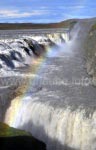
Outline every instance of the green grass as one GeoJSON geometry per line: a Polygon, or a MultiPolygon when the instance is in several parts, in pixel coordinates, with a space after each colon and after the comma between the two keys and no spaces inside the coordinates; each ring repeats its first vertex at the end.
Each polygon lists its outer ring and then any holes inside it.
{"type": "Polygon", "coordinates": [[[9,127],[9,126],[5,124],[0,122],[0,137],[7,137],[20,136],[30,136],[32,135],[22,130],[19,130],[12,127],[9,127]]]}

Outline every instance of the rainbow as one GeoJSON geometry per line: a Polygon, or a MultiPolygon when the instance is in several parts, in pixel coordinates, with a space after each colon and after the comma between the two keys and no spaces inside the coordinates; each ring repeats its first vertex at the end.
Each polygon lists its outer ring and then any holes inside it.
{"type": "MultiPolygon", "coordinates": [[[[18,92],[16,97],[17,98],[15,98],[11,101],[10,108],[8,108],[8,110],[6,112],[5,118],[4,122],[11,126],[13,126],[17,120],[14,119],[18,117],[16,117],[19,111],[19,114],[22,108],[22,104],[24,99],[27,94],[28,90],[32,87],[32,83],[33,83],[37,80],[36,75],[40,73],[44,68],[46,63],[47,63],[47,61],[46,57],[41,57],[39,58],[38,58],[34,60],[32,60],[31,75],[27,85],[23,85],[21,88],[23,89],[19,89],[22,91],[21,95],[19,94],[18,96],[18,92]],[[35,74],[33,77],[32,74],[35,74]],[[31,86],[30,88],[30,84],[31,82],[31,86]],[[33,68],[34,66],[34,70],[33,68]]],[[[46,47],[46,56],[53,56],[58,54],[55,52],[55,48],[52,48],[46,47]]]]}

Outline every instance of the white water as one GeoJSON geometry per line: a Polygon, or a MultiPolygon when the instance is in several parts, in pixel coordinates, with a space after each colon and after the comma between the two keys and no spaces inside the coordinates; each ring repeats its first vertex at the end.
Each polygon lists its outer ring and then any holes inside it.
{"type": "MultiPolygon", "coordinates": [[[[21,129],[23,129],[32,133],[32,135],[39,139],[43,141],[47,144],[47,149],[50,150],[65,150],[64,148],[65,146],[70,149],[71,148],[78,150],[95,150],[96,148],[96,112],[95,112],[87,118],[85,114],[86,114],[85,110],[83,110],[77,109],[73,111],[72,112],[70,107],[60,108],[54,108],[45,103],[45,104],[36,100],[36,97],[35,99],[29,96],[30,97],[25,97],[19,109],[19,111],[15,117],[13,122],[10,121],[10,116],[9,116],[8,120],[5,120],[5,122],[14,127],[21,129]]],[[[11,111],[15,110],[16,103],[19,103],[20,98],[19,100],[17,99],[12,102],[10,109],[9,109],[6,116],[10,115],[10,113],[8,114],[9,111],[11,111]]]]}
{"type": "Polygon", "coordinates": [[[70,80],[70,82],[72,78],[80,79],[83,77],[88,77],[84,69],[83,59],[81,57],[80,53],[77,48],[78,43],[76,41],[79,31],[75,34],[75,38],[64,45],[60,49],[59,53],[55,53],[55,56],[52,52],[49,56],[53,56],[55,57],[49,58],[49,63],[47,62],[40,74],[38,72],[38,76],[37,80],[41,80],[34,91],[33,93],[32,89],[33,85],[31,85],[29,89],[22,99],[22,97],[18,97],[12,100],[9,108],[7,109],[5,117],[5,122],[11,126],[31,132],[33,136],[43,141],[47,144],[47,150],[96,150],[96,105],[95,101],[96,99],[95,92],[96,94],[96,89],[91,86],[92,85],[87,85],[79,86],[75,84],[72,85],[68,84],[60,84],[66,79],[70,80]],[[48,84],[43,84],[42,81],[46,81],[44,82],[48,84]],[[59,78],[59,84],[57,82],[59,78]]]}
{"type": "MultiPolygon", "coordinates": [[[[45,46],[47,50],[52,41],[54,45],[55,44],[60,45],[62,43],[62,39],[66,42],[68,39],[68,33],[65,33],[61,34],[54,34],[50,35],[52,34],[40,35],[42,36],[38,35],[22,35],[20,38],[22,39],[4,39],[0,40],[0,54],[1,56],[2,54],[8,57],[11,61],[11,62],[14,66],[14,68],[25,67],[27,63],[27,65],[32,65],[32,58],[34,61],[34,55],[32,51],[29,47],[28,43],[25,42],[24,39],[30,40],[34,43],[33,47],[35,47],[36,43],[38,47],[39,45],[40,44],[45,45],[45,46]],[[11,55],[11,53],[14,49],[14,53],[16,57],[17,59],[18,57],[18,61],[16,60],[12,60],[11,55]],[[26,52],[23,47],[24,47],[28,49],[30,54],[30,57],[26,52]],[[22,57],[22,59],[20,58],[22,57]],[[18,53],[20,54],[17,54],[18,53]],[[21,54],[21,57],[20,56],[21,54]]],[[[0,55],[0,57],[0,64],[2,67],[0,70],[0,71],[3,70],[8,70],[6,71],[10,70],[10,64],[8,65],[7,66],[4,60],[3,62],[0,55]]],[[[38,49],[37,51],[39,51],[38,49]]],[[[13,68],[12,69],[13,71],[13,68]]]]}

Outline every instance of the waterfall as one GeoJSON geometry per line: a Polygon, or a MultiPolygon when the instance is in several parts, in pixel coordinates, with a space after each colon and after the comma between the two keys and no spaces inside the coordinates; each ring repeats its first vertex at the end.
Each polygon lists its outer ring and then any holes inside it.
{"type": "Polygon", "coordinates": [[[89,118],[86,114],[86,111],[83,109],[78,108],[78,109],[72,111],[70,107],[58,108],[52,107],[49,105],[45,103],[45,104],[31,97],[25,97],[22,101],[21,103],[19,98],[12,101],[11,105],[9,109],[6,114],[5,122],[12,126],[16,128],[23,129],[32,133],[32,135],[45,142],[47,145],[48,150],[64,150],[64,147],[69,150],[71,150],[71,148],[78,150],[95,150],[96,148],[96,139],[95,141],[96,135],[96,111],[89,115],[89,118]],[[18,107],[19,107],[18,113],[16,112],[18,107]],[[14,117],[14,110],[16,114],[14,117]]]}
{"type": "MultiPolygon", "coordinates": [[[[83,76],[86,80],[88,77],[84,69],[83,59],[80,54],[81,54],[80,47],[78,47],[79,41],[79,34],[81,34],[81,27],[77,29],[78,23],[70,33],[71,38],[69,42],[65,34],[61,36],[66,38],[66,43],[56,45],[55,49],[52,46],[51,50],[56,50],[58,51],[53,58],[53,53],[47,56],[48,57],[46,61],[42,61],[44,65],[42,70],[39,66],[39,70],[36,74],[36,78],[31,80],[30,81],[30,85],[27,89],[23,95],[19,95],[10,102],[10,105],[6,111],[4,119],[4,122],[15,128],[22,129],[32,133],[32,135],[40,140],[45,142],[47,146],[47,150],[96,150],[96,108],[94,105],[96,98],[95,94],[96,90],[91,84],[84,84],[83,82],[81,86],[81,80],[83,76]],[[80,80],[79,85],[76,81],[80,80]]],[[[55,43],[58,37],[49,35],[47,36],[53,43],[57,44],[55,43]]],[[[49,42],[45,37],[43,37],[44,41],[49,42]]],[[[39,36],[39,42],[43,43],[39,36]]]]}

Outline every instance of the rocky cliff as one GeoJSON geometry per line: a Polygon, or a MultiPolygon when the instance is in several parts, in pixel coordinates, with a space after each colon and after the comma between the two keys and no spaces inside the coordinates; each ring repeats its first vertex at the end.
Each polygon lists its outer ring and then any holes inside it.
{"type": "Polygon", "coordinates": [[[95,21],[90,30],[88,33],[88,35],[85,43],[86,55],[86,65],[88,74],[92,77],[92,82],[95,86],[96,84],[96,21],[95,21]]]}
{"type": "Polygon", "coordinates": [[[10,150],[8,149],[13,150],[13,149],[16,150],[20,149],[27,150],[45,150],[46,148],[45,149],[45,144],[42,142],[41,142],[38,140],[32,137],[31,134],[28,133],[24,131],[15,129],[16,128],[9,127],[9,126],[5,124],[0,122],[0,150],[10,150]]]}
{"type": "Polygon", "coordinates": [[[78,56],[79,58],[82,53],[85,60],[85,68],[87,69],[87,73],[92,77],[90,81],[92,84],[96,86],[96,18],[91,18],[93,19],[84,19],[78,20],[74,27],[71,29],[70,33],[70,37],[71,39],[75,37],[76,41],[77,49],[79,49],[80,52],[78,56]]]}

